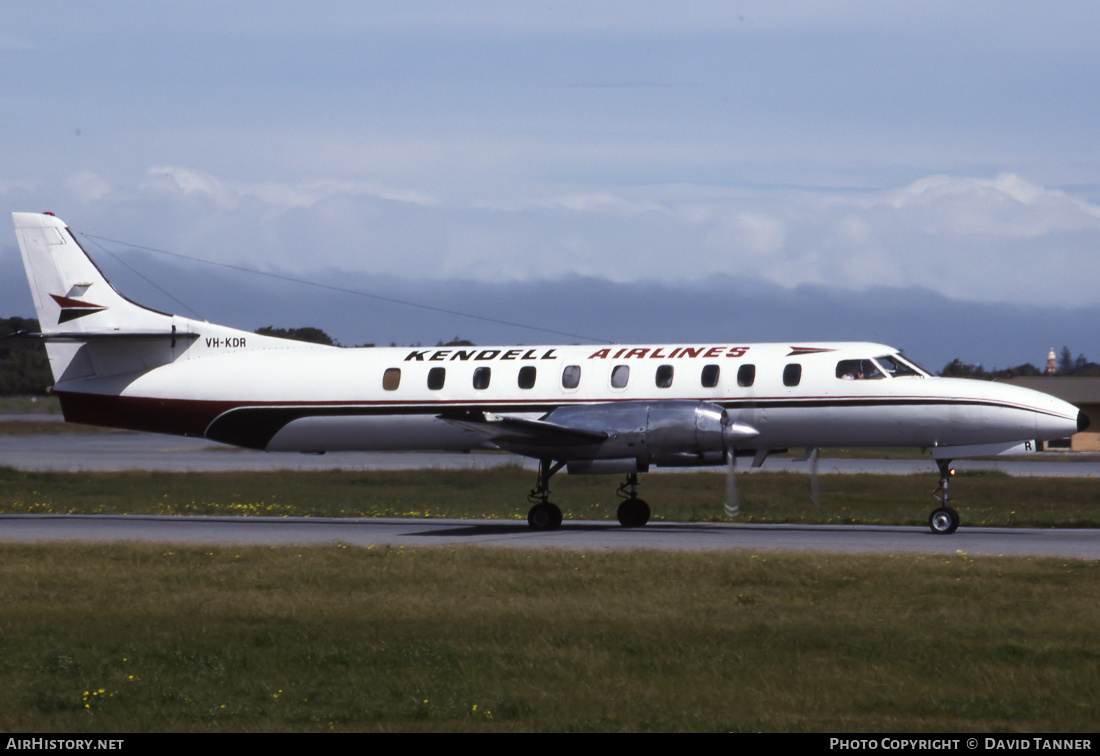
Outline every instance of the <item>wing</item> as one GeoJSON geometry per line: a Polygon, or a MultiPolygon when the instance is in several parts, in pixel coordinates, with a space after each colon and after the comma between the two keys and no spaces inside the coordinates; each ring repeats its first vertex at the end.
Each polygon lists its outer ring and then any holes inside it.
{"type": "Polygon", "coordinates": [[[480,434],[490,443],[502,449],[527,456],[563,460],[634,459],[643,464],[721,464],[724,452],[747,442],[760,433],[755,429],[732,420],[722,407],[711,403],[691,400],[668,400],[664,401],[629,401],[561,406],[538,420],[476,411],[440,416],[445,420],[480,434]]]}
{"type": "Polygon", "coordinates": [[[609,432],[571,427],[543,419],[529,419],[477,411],[442,415],[441,419],[481,435],[490,443],[503,450],[527,456],[539,457],[588,456],[585,452],[602,444],[608,440],[609,432]]]}

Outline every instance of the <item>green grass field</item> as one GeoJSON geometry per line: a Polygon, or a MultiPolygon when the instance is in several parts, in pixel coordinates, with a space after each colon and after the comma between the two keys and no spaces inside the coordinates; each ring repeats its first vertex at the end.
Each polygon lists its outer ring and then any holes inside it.
{"type": "Polygon", "coordinates": [[[866,557],[769,553],[556,552],[548,550],[210,547],[133,545],[57,546],[4,544],[0,553],[0,728],[8,732],[331,731],[610,731],[1093,732],[1100,707],[1100,564],[1075,561],[899,555],[866,557]]]}
{"type": "MultiPolygon", "coordinates": [[[[360,472],[129,473],[30,473],[0,467],[0,513],[99,513],[292,516],[387,516],[525,519],[529,505],[525,499],[534,482],[534,474],[517,466],[479,471],[427,470],[360,472]]],[[[893,524],[924,525],[936,502],[931,496],[937,476],[821,475],[819,508],[810,503],[808,476],[783,473],[739,474],[740,522],[893,524]]],[[[953,500],[967,525],[1057,527],[1100,527],[1100,485],[1092,479],[1013,478],[999,473],[959,473],[952,481],[953,500]]],[[[640,493],[651,505],[655,519],[676,521],[723,521],[724,474],[709,472],[644,475],[640,493]]],[[[555,476],[552,498],[571,519],[615,519],[617,476],[555,476]]]]}
{"type": "MultiPolygon", "coordinates": [[[[0,522],[0,729],[11,732],[330,731],[605,731],[1091,732],[1100,708],[1100,564],[1081,560],[761,553],[569,552],[475,548],[217,547],[130,544],[64,545],[3,543],[0,522]]],[[[533,474],[515,467],[489,471],[38,474],[0,468],[0,513],[117,512],[171,514],[524,518],[533,474]]],[[[822,476],[820,509],[809,504],[807,477],[787,474],[741,475],[742,521],[925,523],[935,476],[822,476]]],[[[1017,479],[994,475],[958,475],[952,485],[966,525],[1095,526],[1100,516],[1096,481],[1017,479]]],[[[720,520],[724,476],[712,472],[646,476],[643,490],[657,517],[678,520],[720,520]]],[[[571,518],[612,519],[615,478],[560,476],[553,496],[571,518]]]]}

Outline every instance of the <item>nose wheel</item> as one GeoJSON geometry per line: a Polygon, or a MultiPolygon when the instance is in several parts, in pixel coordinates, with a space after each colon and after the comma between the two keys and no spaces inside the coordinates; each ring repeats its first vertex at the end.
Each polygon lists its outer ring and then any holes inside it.
{"type": "Polygon", "coordinates": [[[953,509],[949,507],[940,507],[932,512],[929,519],[929,527],[934,534],[941,535],[948,535],[955,532],[959,525],[960,519],[958,513],[953,509]]]}

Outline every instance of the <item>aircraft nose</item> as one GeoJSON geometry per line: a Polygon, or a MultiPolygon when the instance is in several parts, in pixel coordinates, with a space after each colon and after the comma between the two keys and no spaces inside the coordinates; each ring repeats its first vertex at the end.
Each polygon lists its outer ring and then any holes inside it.
{"type": "Polygon", "coordinates": [[[1087,429],[1090,425],[1090,419],[1083,411],[1079,411],[1077,421],[1077,429],[1079,433],[1087,429]]]}

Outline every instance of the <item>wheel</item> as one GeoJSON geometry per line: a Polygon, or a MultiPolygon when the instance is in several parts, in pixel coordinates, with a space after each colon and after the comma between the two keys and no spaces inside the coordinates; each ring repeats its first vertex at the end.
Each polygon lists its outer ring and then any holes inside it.
{"type": "Polygon", "coordinates": [[[934,534],[941,535],[946,535],[954,533],[959,526],[960,520],[958,513],[953,509],[949,507],[940,507],[932,512],[929,519],[929,527],[934,534]]]}
{"type": "Polygon", "coordinates": [[[555,505],[548,502],[534,505],[529,511],[528,518],[528,523],[531,528],[537,530],[551,530],[560,527],[563,517],[561,510],[555,505]]]}
{"type": "Polygon", "coordinates": [[[647,524],[650,517],[651,512],[647,503],[643,500],[635,498],[624,500],[617,510],[617,516],[621,525],[625,527],[641,527],[647,524]]]}

